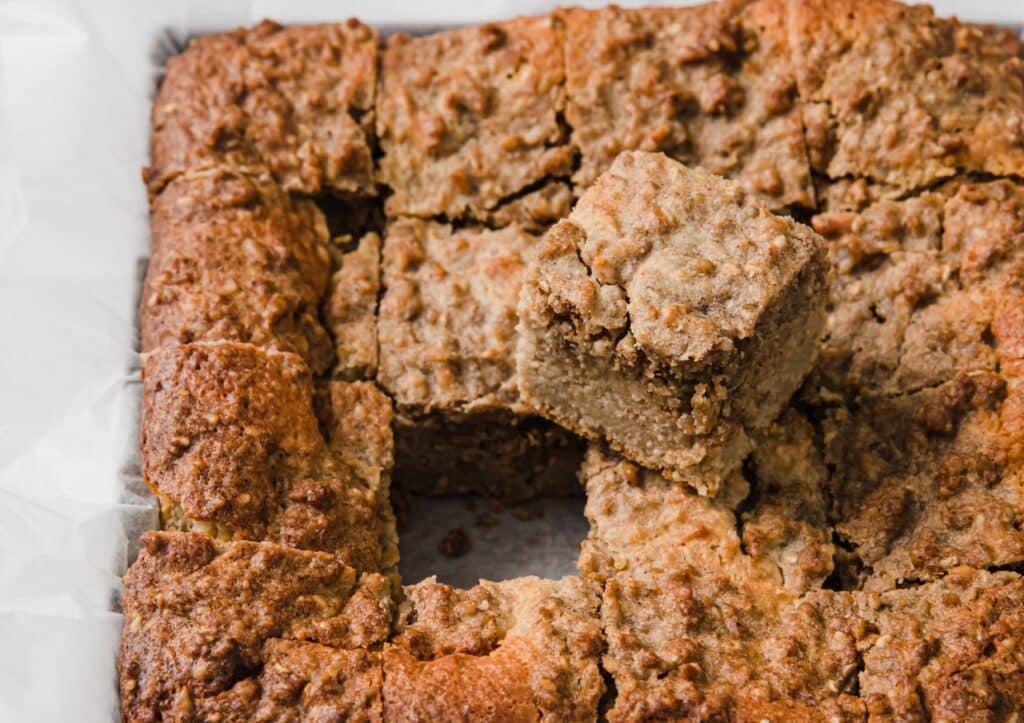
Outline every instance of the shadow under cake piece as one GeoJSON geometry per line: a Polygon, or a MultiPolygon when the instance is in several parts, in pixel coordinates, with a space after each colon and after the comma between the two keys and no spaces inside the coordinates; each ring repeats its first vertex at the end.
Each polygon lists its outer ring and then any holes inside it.
{"type": "Polygon", "coordinates": [[[1010,721],[1024,713],[1024,645],[1019,631],[1024,627],[1024,582],[1018,574],[1007,572],[990,573],[966,568],[954,568],[941,580],[918,587],[861,596],[860,614],[871,624],[874,632],[866,642],[859,691],[867,706],[870,720],[932,720],[955,721],[988,720],[1010,721]]]}
{"type": "Polygon", "coordinates": [[[151,351],[170,344],[204,341],[238,341],[300,354],[317,374],[325,372],[332,361],[331,340],[317,317],[321,296],[326,292],[330,266],[326,224],[313,202],[294,199],[281,190],[264,167],[220,166],[188,171],[174,178],[151,204],[152,253],[143,290],[140,317],[142,351],[151,351]]]}
{"type": "Polygon", "coordinates": [[[469,590],[458,590],[430,579],[406,588],[405,598],[396,617],[396,634],[384,650],[384,714],[387,721],[454,720],[497,721],[595,721],[604,686],[597,662],[602,646],[597,614],[599,600],[596,587],[572,576],[556,581],[527,577],[497,583],[484,581],[469,590]]]}
{"type": "Polygon", "coordinates": [[[814,191],[806,152],[795,77],[790,66],[784,3],[770,0],[759,2],[715,2],[692,7],[573,9],[566,12],[566,118],[572,129],[572,140],[581,152],[581,165],[572,178],[577,187],[588,188],[623,150],[660,151],[677,160],[733,179],[772,209],[814,206],[814,191]]]}
{"type": "Polygon", "coordinates": [[[816,368],[805,388],[805,395],[831,400],[906,394],[947,382],[960,373],[997,370],[999,358],[991,328],[1002,298],[1013,290],[1024,270],[1024,189],[1007,180],[974,183],[953,181],[917,196],[898,201],[872,198],[870,189],[860,182],[836,188],[834,210],[814,216],[811,224],[826,238],[835,271],[827,333],[816,368]]]}
{"type": "MultiPolygon", "coordinates": [[[[166,347],[143,357],[143,419],[141,439],[144,479],[160,500],[164,528],[203,531],[218,539],[270,540],[295,547],[333,551],[359,570],[379,570],[382,566],[381,540],[394,535],[381,527],[381,505],[386,503],[386,473],[367,474],[367,465],[357,464],[325,443],[313,407],[313,384],[308,370],[299,357],[242,344],[220,343],[166,347]]],[[[387,439],[387,414],[367,415],[367,422],[381,425],[379,439],[387,439]]]]}
{"type": "Polygon", "coordinates": [[[771,423],[812,366],[824,326],[828,265],[823,241],[807,227],[773,215],[734,183],[697,169],[690,170],[661,154],[628,151],[583,195],[571,215],[550,230],[529,269],[520,300],[517,378],[524,400],[543,415],[580,434],[607,442],[626,456],[710,495],[751,450],[750,433],[771,423]]]}
{"type": "Polygon", "coordinates": [[[359,574],[333,554],[297,550],[270,543],[242,542],[218,543],[207,536],[193,533],[150,532],[143,535],[141,555],[124,576],[124,625],[118,665],[123,719],[129,721],[192,720],[234,721],[292,719],[297,716],[336,720],[381,720],[383,680],[380,649],[388,633],[392,610],[389,584],[380,574],[359,574]]]}
{"type": "Polygon", "coordinates": [[[229,160],[264,163],[285,190],[310,194],[325,193],[375,195],[371,142],[378,39],[375,31],[353,19],[347,22],[286,28],[266,20],[253,28],[195,38],[184,52],[167,60],[167,71],[152,109],[151,167],[143,174],[152,192],[158,192],[173,176],[193,168],[229,160]]]}
{"type": "Polygon", "coordinates": [[[383,249],[384,293],[380,304],[378,381],[396,400],[396,483],[405,489],[433,493],[478,492],[496,497],[521,498],[543,494],[569,494],[578,489],[574,475],[583,447],[572,435],[538,418],[520,400],[515,380],[516,304],[526,265],[541,240],[517,226],[494,231],[476,227],[454,229],[448,225],[417,219],[398,219],[389,226],[383,249]]]}
{"type": "MultiPolygon", "coordinates": [[[[586,515],[592,526],[588,539],[583,543],[579,565],[582,576],[603,586],[602,625],[607,644],[602,663],[614,681],[616,696],[608,713],[609,721],[697,720],[863,720],[863,706],[856,696],[857,647],[866,632],[855,612],[851,595],[813,589],[830,566],[831,546],[826,536],[807,535],[806,542],[819,548],[818,555],[798,555],[789,567],[772,550],[759,546],[748,552],[747,540],[738,533],[736,516],[720,499],[710,499],[593,445],[580,472],[587,491],[586,515]]],[[[745,493],[745,481],[737,474],[724,486],[733,500],[745,493]]],[[[763,453],[782,467],[790,453],[779,453],[781,441],[763,453]]],[[[780,500],[800,488],[777,491],[780,500]]]]}
{"type": "Polygon", "coordinates": [[[925,187],[939,179],[961,173],[1019,174],[1024,165],[1024,65],[1020,57],[1020,42],[1009,29],[986,28],[936,17],[927,5],[910,6],[891,0],[837,0],[825,4],[815,0],[794,0],[787,5],[794,58],[804,110],[808,151],[814,170],[832,179],[864,177],[891,186],[897,193],[925,187]]]}
{"type": "Polygon", "coordinates": [[[505,201],[535,196],[522,210],[544,224],[553,222],[551,204],[543,200],[558,193],[544,185],[556,178],[568,178],[572,171],[573,155],[560,115],[564,107],[563,27],[558,15],[544,15],[451,30],[421,37],[392,36],[383,53],[377,107],[377,131],[383,153],[380,163],[379,179],[394,191],[385,203],[388,215],[485,219],[505,201]]]}

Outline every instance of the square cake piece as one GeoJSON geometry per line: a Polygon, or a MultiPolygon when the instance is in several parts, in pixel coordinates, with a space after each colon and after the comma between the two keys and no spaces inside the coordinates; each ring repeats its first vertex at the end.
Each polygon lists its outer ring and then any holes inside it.
{"type": "Polygon", "coordinates": [[[141,348],[145,353],[170,344],[206,341],[237,341],[300,354],[317,374],[325,372],[332,362],[331,340],[317,316],[319,303],[326,289],[330,266],[326,227],[322,214],[310,200],[294,199],[279,188],[265,167],[220,165],[186,172],[173,178],[151,204],[152,250],[140,306],[141,348]]]}
{"type": "Polygon", "coordinates": [[[751,449],[750,434],[771,424],[812,366],[824,326],[828,268],[824,242],[809,228],[772,214],[736,184],[698,169],[691,170],[659,153],[627,152],[585,193],[569,217],[552,228],[529,271],[520,299],[517,375],[523,398],[543,415],[584,436],[604,440],[627,457],[711,495],[751,449]]]}
{"type": "Polygon", "coordinates": [[[167,60],[167,71],[152,109],[152,165],[144,174],[152,192],[158,192],[169,179],[187,170],[229,160],[266,164],[284,190],[312,194],[325,193],[375,195],[371,142],[377,66],[377,33],[354,19],[347,22],[286,28],[267,20],[252,29],[206,36],[192,41],[184,52],[167,60]]]}
{"type": "Polygon", "coordinates": [[[1024,168],[1024,71],[1020,41],[1011,30],[964,24],[955,19],[937,18],[928,5],[908,5],[892,0],[793,0],[787,7],[800,94],[803,100],[808,152],[814,169],[830,179],[864,177],[890,186],[896,194],[918,189],[960,172],[1014,175],[1024,168]]]}
{"type": "Polygon", "coordinates": [[[574,474],[582,446],[568,433],[535,416],[520,399],[515,377],[516,305],[526,267],[541,239],[515,225],[498,230],[472,226],[458,229],[437,222],[408,218],[396,220],[388,227],[383,250],[383,293],[378,324],[380,353],[378,381],[395,399],[398,415],[396,426],[396,478],[405,489],[437,493],[464,493],[471,490],[498,497],[517,498],[543,493],[566,493],[578,488],[574,474]]]}
{"type": "Polygon", "coordinates": [[[379,178],[394,191],[385,203],[388,216],[410,215],[454,219],[467,216],[482,220],[504,201],[535,189],[538,184],[572,174],[573,153],[560,115],[564,107],[563,27],[557,15],[544,15],[457,29],[414,38],[399,34],[389,39],[383,54],[377,108],[377,130],[384,155],[380,161],[379,178]]]}
{"type": "Polygon", "coordinates": [[[800,111],[785,30],[785,3],[777,0],[750,3],[729,1],[703,4],[694,7],[573,9],[566,12],[566,118],[572,129],[572,141],[581,151],[581,163],[573,178],[578,187],[588,188],[623,150],[659,151],[690,166],[698,166],[732,179],[771,208],[814,207],[814,192],[805,149],[800,111]]]}
{"type": "Polygon", "coordinates": [[[379,650],[388,633],[392,609],[389,584],[380,574],[359,574],[333,554],[297,550],[270,543],[241,542],[217,543],[204,534],[149,531],[143,538],[141,555],[125,575],[122,602],[125,618],[119,665],[123,718],[128,721],[247,719],[272,719],[274,710],[293,716],[303,711],[337,719],[381,720],[382,672],[379,650]]]}
{"type": "MultiPolygon", "coordinates": [[[[386,476],[369,472],[367,467],[329,447],[322,436],[313,405],[314,388],[308,369],[296,355],[263,350],[252,345],[223,342],[165,347],[143,358],[143,419],[141,439],[144,479],[160,500],[163,526],[167,529],[203,531],[220,540],[269,540],[301,548],[337,552],[347,563],[361,570],[379,570],[384,566],[380,540],[394,534],[382,528],[381,505],[386,503],[386,476]]],[[[367,423],[381,425],[378,437],[386,438],[390,414],[364,414],[367,423]]]]}
{"type": "MultiPolygon", "coordinates": [[[[865,635],[849,594],[814,590],[823,570],[820,556],[794,555],[787,570],[771,550],[758,545],[750,553],[738,531],[736,515],[720,499],[710,499],[593,445],[580,472],[587,491],[586,515],[592,526],[578,562],[583,576],[603,587],[602,626],[607,645],[602,664],[614,680],[616,695],[608,714],[608,721],[669,720],[800,720],[863,721],[863,707],[855,693],[858,645],[865,635]]],[[[782,449],[793,442],[781,437],[763,452],[783,467],[789,454],[782,449]]],[[[745,494],[745,482],[737,472],[724,487],[734,502],[745,494]]],[[[753,511],[766,506],[761,498],[750,502],[753,511]]],[[[778,490],[780,500],[790,496],[792,490],[778,490]]],[[[828,542],[818,542],[822,552],[828,555],[828,542]]]]}
{"type": "Polygon", "coordinates": [[[909,394],[950,381],[959,374],[996,370],[1000,362],[993,332],[995,316],[1014,287],[1024,261],[1024,187],[1007,180],[968,183],[955,180],[905,200],[870,199],[869,187],[844,189],[837,209],[813,216],[812,225],[826,239],[836,274],[833,285],[827,335],[815,370],[805,390],[805,396],[854,399],[909,394]]]}
{"type": "Polygon", "coordinates": [[[599,600],[596,587],[574,576],[555,581],[528,577],[497,583],[485,581],[468,590],[458,590],[430,579],[406,588],[405,598],[396,617],[396,634],[384,651],[384,714],[387,721],[457,720],[497,722],[502,721],[595,721],[604,686],[598,666],[601,641],[597,615],[599,600]]]}

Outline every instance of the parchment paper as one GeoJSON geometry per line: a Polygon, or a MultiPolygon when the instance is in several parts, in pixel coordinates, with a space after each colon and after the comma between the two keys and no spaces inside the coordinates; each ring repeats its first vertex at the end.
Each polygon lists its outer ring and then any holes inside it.
{"type": "MultiPolygon", "coordinates": [[[[138,169],[146,163],[149,105],[163,61],[191,35],[251,24],[267,16],[291,24],[356,16],[382,30],[416,32],[546,10],[556,4],[547,0],[508,2],[466,0],[425,3],[379,0],[365,4],[332,0],[259,0],[231,2],[140,2],[136,0],[0,0],[0,721],[110,721],[118,719],[115,662],[121,622],[118,609],[119,581],[140,531],[156,524],[153,505],[139,481],[137,453],[138,375],[133,322],[140,260],[148,251],[146,200],[138,169]]],[[[476,524],[487,503],[470,512],[461,500],[442,500],[420,510],[402,538],[403,569],[410,580],[435,571],[443,581],[470,585],[480,573],[496,578],[532,573],[553,577],[571,572],[577,544],[586,532],[581,499],[545,504],[543,517],[523,521],[507,510],[492,528],[476,524]],[[470,549],[463,557],[445,558],[436,551],[443,532],[461,526],[470,534],[470,549]]],[[[1022,4],[1000,0],[935,1],[939,13],[1020,26],[1024,16],[1022,4]]]]}

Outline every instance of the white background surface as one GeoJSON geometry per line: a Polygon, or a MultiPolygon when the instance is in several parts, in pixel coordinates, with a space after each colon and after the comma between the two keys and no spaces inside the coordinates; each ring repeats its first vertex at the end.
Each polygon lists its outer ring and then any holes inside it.
{"type": "MultiPolygon", "coordinates": [[[[224,29],[270,17],[289,23],[358,16],[375,26],[406,29],[468,23],[550,8],[550,2],[407,2],[380,0],[365,4],[322,0],[268,0],[248,2],[51,1],[0,1],[0,721],[109,721],[117,718],[114,659],[121,620],[114,605],[127,548],[122,516],[147,519],[145,502],[125,493],[123,464],[131,457],[136,411],[132,323],[137,282],[135,261],[147,251],[146,201],[138,170],[146,162],[148,107],[159,63],[174,44],[192,33],[224,29]]],[[[1024,21],[1024,0],[936,1],[939,12],[975,20],[1014,23],[1024,21]]]]}

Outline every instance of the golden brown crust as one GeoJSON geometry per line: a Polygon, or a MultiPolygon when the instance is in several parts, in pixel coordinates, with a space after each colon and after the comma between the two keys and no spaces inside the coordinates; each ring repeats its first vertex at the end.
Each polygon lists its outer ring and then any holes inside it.
{"type": "Polygon", "coordinates": [[[772,215],[735,184],[698,169],[689,170],[660,153],[624,152],[579,201],[570,216],[552,228],[527,276],[519,306],[520,324],[517,370],[523,397],[542,414],[584,436],[604,440],[629,457],[714,495],[720,481],[738,466],[750,448],[749,433],[770,423],[811,368],[824,322],[827,268],[823,241],[804,226],[772,215]]]}
{"type": "Polygon", "coordinates": [[[563,29],[556,15],[542,15],[446,31],[414,39],[400,34],[389,39],[383,55],[377,107],[377,130],[384,155],[380,162],[379,178],[395,192],[386,202],[387,214],[455,218],[468,215],[481,221],[503,201],[551,177],[569,177],[573,155],[559,117],[564,105],[563,29]]]}
{"type": "MultiPolygon", "coordinates": [[[[729,0],[696,8],[578,10],[388,41],[377,86],[377,35],[357,22],[286,29],[271,23],[201,39],[172,61],[153,110],[152,255],[140,312],[144,362],[143,465],[169,527],[205,531],[150,533],[125,580],[125,626],[119,666],[125,720],[595,720],[601,703],[609,720],[1013,720],[1024,712],[1021,577],[978,570],[1023,561],[1024,349],[1024,82],[1018,39],[885,0],[729,0]],[[687,296],[679,278],[708,267],[691,259],[650,262],[648,246],[680,210],[642,189],[611,192],[550,232],[546,252],[561,265],[530,293],[565,296],[545,310],[545,329],[555,330],[533,356],[567,360],[534,399],[612,400],[594,414],[620,420],[659,446],[674,436],[655,427],[658,405],[632,387],[616,398],[617,371],[642,356],[659,369],[643,383],[670,378],[671,421],[679,421],[678,379],[695,388],[689,405],[712,431],[693,451],[717,469],[701,483],[658,461],[642,460],[717,496],[712,499],[595,446],[582,467],[591,531],[578,564],[584,579],[522,579],[458,590],[431,580],[409,587],[398,610],[397,535],[388,496],[393,456],[407,485],[434,492],[482,491],[504,497],[565,492],[580,440],[531,413],[515,379],[516,301],[539,235],[560,219],[622,150],[653,150],[732,179],[774,211],[811,207],[836,269],[827,341],[798,407],[775,416],[805,371],[819,321],[808,316],[824,265],[819,253],[800,282],[772,284],[795,264],[737,255],[733,277],[715,257],[706,295],[687,296]],[[348,231],[377,229],[369,204],[378,179],[389,185],[387,241],[370,233],[331,267],[323,213],[296,194],[336,194],[332,217],[348,231]],[[729,360],[746,339],[772,336],[759,359],[729,360]],[[580,322],[584,317],[590,361],[564,353],[580,322]],[[599,655],[616,695],[602,703],[599,655]],[[593,357],[612,361],[584,384],[593,357]],[[385,154],[374,170],[374,124],[385,154]],[[369,381],[379,378],[400,408],[369,381]]],[[[726,212],[697,219],[699,228],[750,231],[726,212]]],[[[770,227],[806,241],[807,232],[760,212],[770,227]]],[[[569,414],[549,414],[564,425],[591,432],[569,414]]]]}
{"type": "Polygon", "coordinates": [[[396,622],[398,634],[385,649],[385,717],[389,720],[596,721],[598,702],[604,689],[596,661],[602,645],[597,618],[598,598],[594,587],[576,577],[557,581],[521,578],[500,583],[483,582],[469,590],[457,590],[430,579],[406,589],[406,600],[396,622]]]}
{"type": "Polygon", "coordinates": [[[1008,29],[998,31],[935,17],[930,6],[910,6],[889,0],[793,0],[789,4],[791,39],[804,111],[808,149],[813,167],[830,178],[866,177],[906,191],[961,172],[982,172],[1000,175],[1017,174],[1024,165],[1024,75],[1019,42],[1008,29]]]}
{"type": "Polygon", "coordinates": [[[313,194],[324,192],[374,194],[373,167],[369,137],[371,133],[377,61],[377,36],[375,31],[353,19],[346,22],[285,29],[267,20],[251,29],[203,37],[193,41],[183,53],[167,60],[167,73],[153,106],[152,165],[144,174],[152,192],[158,192],[173,176],[190,169],[230,160],[264,163],[285,190],[313,194]]]}
{"type": "Polygon", "coordinates": [[[145,480],[164,503],[164,526],[182,529],[207,529],[214,536],[238,539],[272,540],[298,547],[342,552],[346,560],[361,569],[377,569],[381,556],[373,521],[379,493],[338,455],[329,452],[320,433],[312,405],[313,388],[307,367],[294,355],[266,352],[250,345],[219,343],[165,347],[145,357],[143,364],[143,420],[141,442],[145,480]]]}
{"type": "MultiPolygon", "coordinates": [[[[292,721],[321,720],[351,721],[361,723],[378,723],[383,720],[382,698],[383,674],[380,652],[365,650],[343,650],[313,643],[275,639],[267,642],[262,656],[264,661],[258,674],[239,680],[230,689],[211,697],[192,701],[193,714],[197,719],[242,723],[254,720],[292,721]]],[[[185,712],[174,709],[171,713],[185,712]]]]}
{"type": "Polygon", "coordinates": [[[394,458],[394,439],[392,431],[394,416],[391,400],[371,382],[352,383],[333,381],[328,384],[330,418],[326,423],[329,449],[341,458],[356,474],[358,478],[365,481],[376,500],[375,516],[381,554],[379,570],[391,576],[397,593],[399,585],[397,567],[399,552],[395,515],[391,504],[390,491],[394,458]]]}
{"type": "MultiPolygon", "coordinates": [[[[268,543],[238,542],[216,545],[208,536],[191,533],[150,532],[142,537],[143,551],[125,576],[122,603],[126,615],[119,662],[123,716],[130,720],[160,720],[162,714],[181,708],[185,719],[193,713],[191,706],[217,705],[212,696],[241,694],[240,686],[258,670],[272,677],[278,672],[264,669],[271,659],[287,652],[271,642],[276,639],[317,642],[334,648],[363,649],[384,642],[391,612],[388,581],[378,574],[359,574],[335,555],[297,550],[268,543]]],[[[356,656],[342,656],[357,671],[372,661],[356,656]]]]}
{"type": "Polygon", "coordinates": [[[582,152],[581,167],[572,178],[579,188],[587,188],[625,150],[661,151],[677,160],[738,181],[742,187],[774,209],[795,206],[813,207],[814,198],[809,165],[806,157],[795,78],[791,71],[783,16],[784,5],[773,0],[756,3],[720,2],[685,8],[606,8],[592,11],[576,9],[566,12],[567,119],[573,130],[572,139],[582,152]]]}
{"type": "Polygon", "coordinates": [[[866,642],[859,688],[872,720],[989,720],[1010,721],[1024,713],[1024,645],[1020,634],[1024,621],[1024,582],[1019,575],[1007,572],[991,573],[957,567],[940,581],[915,588],[863,596],[860,613],[874,626],[874,633],[866,642]]]}
{"type": "Polygon", "coordinates": [[[199,341],[238,341],[300,354],[317,373],[325,372],[331,361],[330,339],[317,318],[317,308],[326,288],[329,265],[327,230],[322,215],[310,201],[292,199],[278,187],[264,167],[217,166],[182,174],[170,182],[151,207],[152,250],[140,307],[141,346],[144,352],[172,344],[199,341]]]}
{"type": "Polygon", "coordinates": [[[756,446],[748,462],[752,488],[750,497],[743,503],[744,510],[740,516],[742,548],[753,558],[769,560],[778,568],[786,589],[801,591],[820,587],[833,570],[835,548],[833,544],[829,505],[826,492],[828,472],[815,441],[813,427],[799,414],[790,408],[756,439],[756,446]]]}

